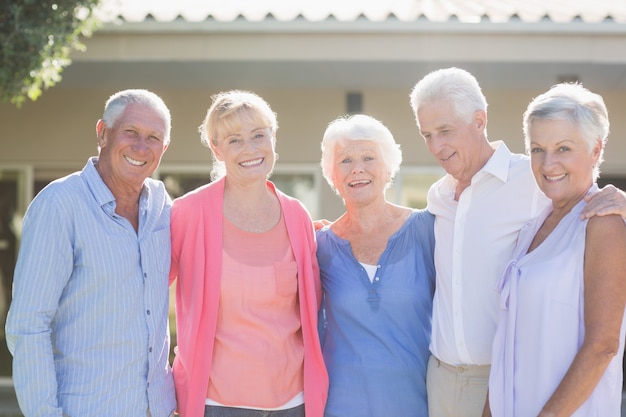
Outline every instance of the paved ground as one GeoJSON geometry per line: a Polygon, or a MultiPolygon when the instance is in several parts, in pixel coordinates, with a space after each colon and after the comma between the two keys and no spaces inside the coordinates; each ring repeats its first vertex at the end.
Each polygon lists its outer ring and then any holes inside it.
{"type": "MultiPolygon", "coordinates": [[[[0,417],[23,417],[19,409],[10,378],[4,378],[0,377],[0,417]]],[[[626,393],[622,403],[622,411],[621,416],[626,417],[626,393]]]]}

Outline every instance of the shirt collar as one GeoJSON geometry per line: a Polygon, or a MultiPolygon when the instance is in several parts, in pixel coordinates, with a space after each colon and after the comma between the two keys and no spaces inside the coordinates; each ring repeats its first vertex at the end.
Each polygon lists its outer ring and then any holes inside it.
{"type": "MultiPolygon", "coordinates": [[[[491,175],[497,178],[504,183],[507,181],[509,172],[509,167],[512,155],[505,143],[502,141],[495,141],[491,143],[495,151],[485,165],[476,173],[472,179],[472,183],[481,178],[487,175],[491,175]]],[[[457,185],[457,180],[449,174],[446,174],[440,188],[441,192],[453,196],[457,185]]]]}
{"type": "Polygon", "coordinates": [[[97,170],[96,165],[98,161],[98,157],[90,157],[82,172],[82,176],[98,205],[103,206],[114,202],[115,198],[110,190],[106,185],[97,170]]]}
{"type": "Polygon", "coordinates": [[[491,143],[495,151],[491,157],[479,172],[479,173],[483,172],[486,174],[490,174],[503,182],[507,182],[510,163],[512,156],[511,152],[503,141],[496,141],[491,143]]]}
{"type": "MultiPolygon", "coordinates": [[[[115,198],[111,191],[105,183],[95,167],[98,161],[98,156],[89,158],[85,167],[84,167],[82,175],[87,185],[98,204],[102,206],[116,203],[115,202],[115,198]]],[[[142,188],[140,200],[140,209],[145,209],[146,201],[149,199],[150,195],[149,189],[144,181],[142,188]]]]}

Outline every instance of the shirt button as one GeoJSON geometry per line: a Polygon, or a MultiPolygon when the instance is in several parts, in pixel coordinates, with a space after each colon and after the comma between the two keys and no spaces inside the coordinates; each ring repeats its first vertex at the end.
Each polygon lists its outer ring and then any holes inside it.
{"type": "Polygon", "coordinates": [[[147,315],[150,315],[151,314],[150,310],[148,310],[146,311],[147,315]]]}
{"type": "Polygon", "coordinates": [[[374,279],[377,283],[380,279],[379,277],[375,277],[374,279]]]}
{"type": "Polygon", "coordinates": [[[147,273],[144,272],[144,278],[147,278],[147,273]]]}

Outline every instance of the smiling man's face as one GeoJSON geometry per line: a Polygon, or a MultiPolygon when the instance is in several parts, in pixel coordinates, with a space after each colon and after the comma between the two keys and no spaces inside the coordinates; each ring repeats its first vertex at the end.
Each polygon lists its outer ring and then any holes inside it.
{"type": "Polygon", "coordinates": [[[135,188],[141,186],[146,178],[152,175],[159,165],[162,157],[169,144],[165,142],[166,132],[166,122],[158,111],[146,106],[135,103],[129,103],[112,128],[107,126],[101,119],[96,126],[100,151],[98,165],[98,170],[109,188],[129,186],[135,188]]]}

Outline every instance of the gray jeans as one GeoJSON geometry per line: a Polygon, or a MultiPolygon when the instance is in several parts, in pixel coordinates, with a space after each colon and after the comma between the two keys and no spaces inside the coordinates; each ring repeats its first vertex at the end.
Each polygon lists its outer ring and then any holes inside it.
{"type": "Polygon", "coordinates": [[[204,417],[305,417],[305,413],[304,404],[290,409],[269,411],[265,410],[259,410],[230,407],[214,406],[206,405],[205,408],[204,417]]]}

